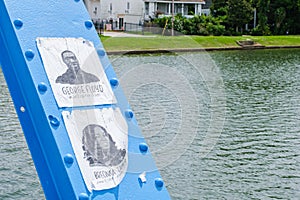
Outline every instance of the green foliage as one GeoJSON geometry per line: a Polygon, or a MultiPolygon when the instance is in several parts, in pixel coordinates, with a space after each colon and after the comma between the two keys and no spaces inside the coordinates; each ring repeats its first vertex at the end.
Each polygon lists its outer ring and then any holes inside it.
{"type": "Polygon", "coordinates": [[[275,10],[274,17],[275,22],[274,33],[277,34],[284,34],[283,30],[284,31],[281,27],[282,27],[282,23],[284,20],[286,16],[286,11],[284,7],[280,7],[275,10]]]}
{"type": "Polygon", "coordinates": [[[300,0],[212,0],[211,12],[214,17],[223,17],[222,23],[220,23],[226,27],[225,35],[235,35],[237,30],[240,31],[243,26],[247,23],[251,25],[253,24],[252,18],[253,14],[253,8],[256,8],[257,12],[257,27],[252,29],[251,33],[255,35],[260,35],[281,34],[279,35],[288,34],[300,34],[300,0]]]}
{"type": "Polygon", "coordinates": [[[289,31],[289,34],[299,34],[300,32],[300,15],[299,0],[278,0],[274,1],[271,1],[269,8],[269,12],[267,13],[268,17],[268,24],[270,25],[270,29],[272,33],[277,35],[280,34],[280,35],[285,34],[289,31]]]}
{"type": "Polygon", "coordinates": [[[257,1],[255,5],[257,7],[258,15],[258,22],[259,26],[252,32],[257,32],[258,29],[263,34],[273,34],[277,35],[289,34],[300,34],[300,0],[254,0],[257,1]]]}
{"type": "Polygon", "coordinates": [[[271,35],[271,32],[268,25],[266,25],[263,27],[260,25],[258,25],[258,26],[254,28],[251,32],[251,35],[256,36],[261,36],[265,35],[266,36],[271,35]]]}
{"type": "MultiPolygon", "coordinates": [[[[250,33],[254,35],[275,35],[296,34],[300,34],[300,0],[224,0],[212,0],[211,12],[211,16],[200,16],[196,15],[192,18],[186,18],[181,15],[176,15],[174,22],[174,30],[189,35],[238,35],[250,33]],[[254,11],[255,7],[257,12],[256,27],[251,27],[254,23],[253,19],[254,11]],[[251,29],[248,33],[244,31],[245,24],[248,24],[251,29]]],[[[165,17],[154,20],[161,27],[171,29],[172,27],[172,21],[171,17],[165,17]]]]}
{"type": "Polygon", "coordinates": [[[252,8],[250,3],[245,0],[228,0],[228,21],[231,26],[232,27],[236,28],[237,33],[238,32],[238,28],[240,28],[244,26],[244,25],[248,23],[252,20],[253,12],[253,8],[252,8]]]}
{"type": "Polygon", "coordinates": [[[242,27],[244,27],[246,23],[247,24],[252,23],[253,15],[253,9],[252,5],[255,5],[257,0],[213,0],[212,2],[211,11],[212,15],[217,18],[221,19],[221,25],[225,26],[226,30],[224,34],[229,35],[240,35],[243,31],[242,27]]]}
{"type": "MultiPolygon", "coordinates": [[[[192,18],[186,18],[181,15],[176,15],[174,21],[174,30],[178,32],[189,35],[223,35],[225,32],[225,26],[221,25],[221,19],[210,16],[200,15],[202,16],[196,15],[192,18]]],[[[164,18],[159,18],[155,19],[155,22],[162,28],[167,27],[165,28],[171,29],[172,27],[172,18],[170,17],[162,17],[164,18]]]]}
{"type": "Polygon", "coordinates": [[[212,0],[212,7],[211,5],[210,10],[213,16],[216,17],[224,16],[228,14],[228,8],[227,1],[225,0],[212,0]]]}

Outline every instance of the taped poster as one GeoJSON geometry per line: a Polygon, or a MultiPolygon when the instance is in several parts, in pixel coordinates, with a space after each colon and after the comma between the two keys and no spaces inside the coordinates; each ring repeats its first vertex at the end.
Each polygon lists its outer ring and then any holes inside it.
{"type": "Polygon", "coordinates": [[[56,100],[59,107],[65,107],[82,106],[95,105],[112,104],[116,103],[116,100],[110,85],[96,51],[92,42],[85,40],[82,38],[37,38],[37,44],[42,60],[48,78],[56,100]]]}
{"type": "Polygon", "coordinates": [[[86,185],[89,190],[98,190],[109,189],[117,186],[122,180],[126,173],[128,162],[128,128],[126,122],[118,108],[115,109],[111,108],[103,108],[105,109],[83,110],[73,110],[71,114],[69,111],[63,111],[62,114],[73,149],[81,172],[86,185]]]}

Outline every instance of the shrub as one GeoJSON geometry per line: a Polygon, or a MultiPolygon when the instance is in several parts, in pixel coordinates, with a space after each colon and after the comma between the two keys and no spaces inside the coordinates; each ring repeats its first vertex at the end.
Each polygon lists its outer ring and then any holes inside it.
{"type": "Polygon", "coordinates": [[[253,29],[252,28],[251,35],[256,36],[267,35],[271,35],[271,32],[268,26],[265,26],[263,29],[259,24],[258,26],[253,29]]]}
{"type": "MultiPolygon", "coordinates": [[[[222,22],[220,18],[215,18],[211,16],[200,15],[196,15],[192,18],[186,18],[179,14],[175,16],[174,23],[174,30],[181,33],[189,35],[221,35],[225,34],[225,26],[220,24],[222,22]]],[[[167,28],[170,29],[172,28],[172,18],[170,17],[164,17],[160,18],[156,18],[154,22],[158,24],[161,28],[164,28],[167,23],[167,28]]]]}

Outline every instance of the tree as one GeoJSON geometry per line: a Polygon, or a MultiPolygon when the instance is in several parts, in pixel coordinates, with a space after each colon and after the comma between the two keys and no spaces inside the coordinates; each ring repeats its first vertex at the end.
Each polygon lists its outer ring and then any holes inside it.
{"type": "MultiPolygon", "coordinates": [[[[210,8],[211,13],[212,17],[216,18],[216,20],[218,20],[220,25],[224,27],[226,28],[224,29],[229,29],[228,18],[228,0],[212,0],[212,4],[210,8]]],[[[227,33],[227,34],[231,34],[228,30],[227,33]]]]}
{"type": "Polygon", "coordinates": [[[228,0],[228,21],[231,26],[232,27],[236,29],[236,32],[240,32],[238,30],[243,27],[243,26],[251,21],[253,17],[253,9],[250,3],[245,0],[228,0]]]}
{"type": "Polygon", "coordinates": [[[300,0],[276,0],[270,2],[269,10],[271,10],[267,13],[268,17],[268,23],[273,34],[296,34],[300,32],[300,15],[299,4],[300,0]]]}
{"type": "Polygon", "coordinates": [[[281,25],[284,20],[286,17],[286,11],[284,7],[279,7],[281,8],[277,8],[274,13],[275,27],[274,33],[277,34],[282,34],[281,30],[280,32],[281,28],[281,25]]]}
{"type": "Polygon", "coordinates": [[[262,35],[269,35],[270,33],[268,22],[268,14],[269,10],[270,0],[258,0],[257,6],[258,10],[258,27],[256,28],[258,33],[262,35]]]}
{"type": "Polygon", "coordinates": [[[214,17],[219,17],[227,15],[228,6],[227,2],[229,1],[227,0],[212,0],[212,4],[210,8],[211,12],[214,17]]]}

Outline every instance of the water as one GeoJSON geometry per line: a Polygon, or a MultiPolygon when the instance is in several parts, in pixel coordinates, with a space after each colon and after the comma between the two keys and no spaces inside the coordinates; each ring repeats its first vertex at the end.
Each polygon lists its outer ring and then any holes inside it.
{"type": "MultiPolygon", "coordinates": [[[[133,110],[170,193],[173,199],[300,199],[300,103],[300,49],[282,50],[235,51],[203,53],[146,55],[132,56],[111,56],[115,70],[127,95],[133,110]]],[[[41,188],[17,118],[2,75],[0,75],[0,95],[1,161],[0,199],[43,199],[43,193],[41,188]]]]}
{"type": "Polygon", "coordinates": [[[0,155],[1,159],[0,172],[0,199],[6,200],[21,199],[43,199],[44,195],[37,176],[28,148],[13,105],[6,83],[3,76],[2,70],[0,68],[0,127],[0,155]]]}

